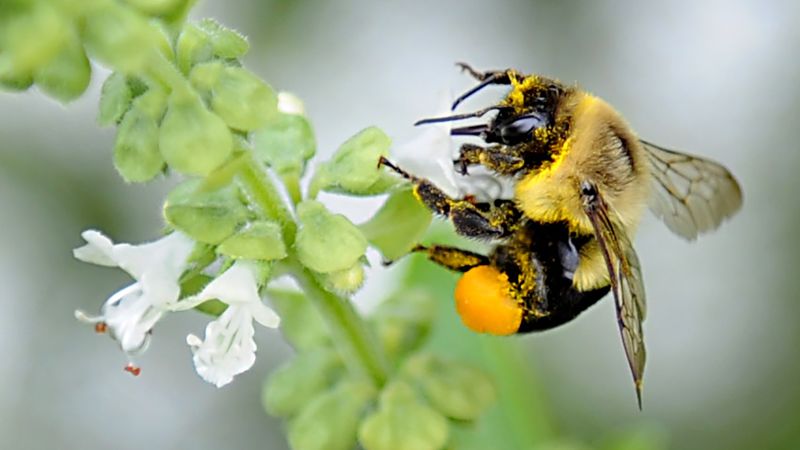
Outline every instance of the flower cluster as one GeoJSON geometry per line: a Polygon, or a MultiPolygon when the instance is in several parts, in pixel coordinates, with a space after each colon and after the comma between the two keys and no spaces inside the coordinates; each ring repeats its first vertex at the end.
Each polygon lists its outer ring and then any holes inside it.
{"type": "MultiPolygon", "coordinates": [[[[295,448],[351,448],[358,443],[366,449],[413,448],[441,448],[448,443],[450,423],[474,420],[494,399],[494,389],[483,372],[423,350],[431,324],[433,299],[423,292],[399,291],[368,320],[358,314],[347,298],[363,284],[369,246],[389,261],[407,254],[426,232],[432,216],[398,177],[377,167],[378,159],[389,155],[390,138],[376,127],[366,128],[342,144],[327,161],[318,162],[303,186],[317,143],[301,102],[291,94],[278,93],[242,65],[241,59],[250,47],[243,36],[208,19],[195,23],[185,21],[192,0],[62,2],[21,0],[0,17],[0,85],[20,90],[35,85],[63,102],[78,97],[87,86],[92,60],[113,70],[103,84],[98,118],[100,125],[117,126],[113,152],[115,169],[128,182],[145,182],[167,174],[181,181],[167,196],[162,209],[167,235],[142,245],[116,244],[96,229],[82,233],[86,244],[73,252],[80,261],[123,269],[134,280],[107,299],[96,316],[77,310],[76,317],[115,339],[128,359],[127,372],[140,373],[135,358],[148,348],[154,327],[165,315],[194,309],[213,316],[202,336],[186,336],[198,375],[220,388],[254,365],[256,324],[280,329],[298,353],[268,380],[264,393],[266,408],[289,421],[289,440],[295,448]],[[317,196],[321,192],[354,196],[386,195],[386,202],[368,221],[358,224],[332,211],[317,196]],[[288,291],[277,289],[275,279],[284,276],[293,278],[299,289],[288,291]]],[[[428,155],[437,150],[440,174],[455,181],[446,129],[438,128],[413,144],[428,155]]]]}

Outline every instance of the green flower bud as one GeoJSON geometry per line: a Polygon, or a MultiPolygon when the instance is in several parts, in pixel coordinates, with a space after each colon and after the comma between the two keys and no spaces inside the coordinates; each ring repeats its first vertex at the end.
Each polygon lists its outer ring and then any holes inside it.
{"type": "Polygon", "coordinates": [[[395,360],[400,360],[402,356],[418,349],[424,342],[429,333],[436,310],[436,301],[428,291],[416,289],[397,292],[379,305],[371,318],[374,323],[377,334],[380,339],[387,354],[395,360]]]}
{"type": "Polygon", "coordinates": [[[138,109],[158,123],[163,119],[166,108],[168,96],[164,88],[158,85],[154,85],[153,87],[149,88],[133,100],[133,108],[138,109]]]}
{"type": "Polygon", "coordinates": [[[443,448],[447,442],[449,431],[447,419],[435,410],[422,402],[409,384],[397,380],[385,388],[380,397],[378,410],[367,417],[358,429],[359,443],[367,450],[437,450],[443,448]]]}
{"type": "Polygon", "coordinates": [[[167,112],[161,124],[159,136],[159,146],[163,156],[170,167],[185,174],[196,175],[206,175],[222,164],[231,155],[233,147],[233,140],[229,129],[219,117],[206,109],[198,97],[191,95],[182,95],[174,91],[169,98],[167,112]]]}
{"type": "Polygon", "coordinates": [[[124,117],[118,129],[114,147],[114,166],[126,182],[144,182],[151,179],[161,172],[164,162],[158,147],[158,126],[155,120],[140,108],[133,107],[124,117]]]}
{"type": "Polygon", "coordinates": [[[318,396],[310,403],[306,405],[295,419],[290,422],[288,429],[288,438],[290,446],[296,450],[349,450],[353,448],[356,442],[356,435],[360,418],[363,412],[375,395],[375,391],[372,385],[367,382],[348,381],[340,383],[335,389],[318,396]]]}
{"type": "Polygon", "coordinates": [[[298,258],[302,264],[314,271],[321,273],[328,273],[350,269],[366,253],[367,241],[358,228],[342,215],[332,213],[326,209],[324,205],[316,201],[306,201],[299,204],[297,208],[298,219],[302,226],[298,231],[295,244],[298,258]]]}
{"type": "Polygon", "coordinates": [[[259,260],[275,260],[285,258],[287,254],[284,242],[282,237],[280,225],[274,222],[264,221],[250,223],[248,227],[237,232],[223,241],[217,249],[219,253],[232,258],[241,258],[259,260]]]}
{"type": "Polygon", "coordinates": [[[212,244],[218,244],[234,233],[246,220],[248,216],[247,208],[242,204],[237,186],[231,185],[212,191],[206,190],[203,180],[191,179],[177,186],[168,196],[164,208],[164,215],[167,222],[175,228],[185,233],[197,241],[212,244]]]}
{"type": "Polygon", "coordinates": [[[300,353],[287,364],[273,372],[267,380],[262,391],[262,402],[266,410],[271,414],[283,417],[293,417],[306,405],[322,394],[332,385],[336,377],[344,369],[337,353],[332,348],[318,348],[310,351],[300,353]]]}
{"type": "Polygon", "coordinates": [[[330,341],[328,328],[319,313],[303,292],[269,289],[267,295],[281,317],[280,328],[285,339],[298,351],[303,351],[325,345],[330,341]]]}
{"type": "Polygon", "coordinates": [[[83,36],[87,48],[94,56],[118,70],[128,73],[140,72],[145,70],[154,48],[158,48],[162,52],[167,51],[169,44],[161,30],[147,21],[145,17],[126,7],[113,3],[106,3],[104,7],[94,11],[87,16],[83,36]]]}
{"type": "Polygon", "coordinates": [[[0,88],[15,91],[23,91],[28,89],[33,83],[33,76],[29,73],[15,74],[3,72],[1,61],[0,64],[0,88]]]}
{"type": "Polygon", "coordinates": [[[304,116],[291,114],[280,113],[264,127],[254,132],[253,136],[254,150],[257,158],[271,167],[279,175],[295,174],[299,177],[304,173],[306,162],[314,156],[316,148],[316,143],[313,131],[310,123],[304,116]]]}
{"type": "Polygon", "coordinates": [[[347,296],[351,295],[360,289],[364,281],[364,269],[362,261],[360,260],[348,269],[321,274],[319,278],[328,290],[347,296]]]}
{"type": "Polygon", "coordinates": [[[194,24],[188,23],[184,26],[177,40],[175,52],[177,64],[182,73],[188,74],[194,65],[200,62],[209,61],[213,56],[213,51],[208,36],[194,24]]]}
{"type": "Polygon", "coordinates": [[[221,72],[212,90],[211,107],[225,122],[230,127],[238,130],[249,131],[263,127],[277,114],[277,95],[268,85],[252,73],[241,67],[224,67],[221,72]]]}
{"type": "Polygon", "coordinates": [[[432,218],[430,211],[419,201],[415,197],[411,190],[402,190],[391,195],[376,214],[368,221],[359,226],[371,245],[378,249],[387,260],[395,260],[407,254],[422,238],[428,228],[432,218]]]}
{"type": "Polygon", "coordinates": [[[377,167],[380,156],[387,156],[391,141],[385,133],[376,127],[370,127],[360,132],[341,145],[330,161],[319,166],[312,180],[310,189],[312,198],[321,190],[359,195],[375,195],[385,192],[396,184],[397,180],[377,167]]]}
{"type": "Polygon", "coordinates": [[[48,62],[34,71],[34,80],[42,91],[57,99],[65,102],[76,98],[82,94],[88,86],[91,76],[91,68],[88,59],[76,34],[71,33],[60,51],[48,62]]]}
{"type": "Polygon", "coordinates": [[[454,419],[468,421],[477,419],[494,401],[496,396],[494,387],[488,375],[478,369],[465,364],[447,360],[428,354],[420,354],[408,359],[403,370],[422,387],[423,391],[433,406],[446,416],[454,419]]]}
{"type": "Polygon", "coordinates": [[[103,84],[101,92],[98,117],[98,123],[102,126],[107,126],[119,122],[130,107],[133,94],[125,75],[119,72],[114,72],[107,78],[103,84]]]}
{"type": "Polygon", "coordinates": [[[176,58],[179,68],[184,74],[188,74],[194,65],[209,61],[215,57],[223,59],[236,59],[242,57],[247,51],[249,47],[246,38],[235,31],[222,26],[212,19],[205,19],[197,25],[186,23],[178,38],[176,46],[176,58]]]}
{"type": "Polygon", "coordinates": [[[224,59],[238,59],[245,55],[249,49],[249,45],[246,38],[235,30],[225,27],[214,20],[206,18],[199,22],[199,28],[209,37],[212,48],[213,54],[218,57],[224,59]]]}
{"type": "Polygon", "coordinates": [[[35,2],[37,3],[3,11],[0,19],[0,78],[16,82],[11,84],[23,85],[37,69],[45,65],[55,57],[73,32],[69,20],[60,16],[59,12],[48,2],[35,2]]]}

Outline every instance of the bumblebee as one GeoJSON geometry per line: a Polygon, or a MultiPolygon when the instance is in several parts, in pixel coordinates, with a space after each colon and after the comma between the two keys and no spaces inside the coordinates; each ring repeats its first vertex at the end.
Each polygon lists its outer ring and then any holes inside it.
{"type": "Polygon", "coordinates": [[[515,185],[513,198],[481,203],[468,196],[461,199],[452,198],[428,180],[410,174],[383,157],[379,162],[412,182],[415,196],[433,212],[448,218],[462,236],[488,240],[496,244],[487,256],[448,246],[417,246],[412,251],[424,253],[435,263],[463,274],[455,289],[456,308],[465,325],[476,332],[504,335],[545,330],[568,322],[612,291],[617,321],[641,409],[642,381],[646,357],[642,325],[646,312],[645,292],[639,260],[631,241],[647,206],[676,234],[689,240],[716,228],[742,206],[742,193],[732,173],[716,162],[661,147],[640,139],[618,112],[605,101],[573,86],[539,75],[526,75],[514,70],[479,72],[464,63],[458,65],[480,83],[455,100],[453,110],[464,100],[489,85],[510,86],[510,91],[499,103],[474,112],[420,120],[417,125],[482,117],[491,112],[497,113],[490,121],[451,129],[451,136],[476,136],[487,145],[462,144],[454,167],[466,176],[472,166],[481,165],[499,176],[510,177],[515,185]]]}

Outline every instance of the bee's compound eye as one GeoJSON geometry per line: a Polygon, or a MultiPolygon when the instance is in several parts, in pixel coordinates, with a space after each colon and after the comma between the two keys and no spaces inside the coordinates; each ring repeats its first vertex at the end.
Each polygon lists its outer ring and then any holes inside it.
{"type": "Polygon", "coordinates": [[[498,335],[509,335],[517,332],[522,320],[522,309],[510,295],[510,284],[507,276],[491,266],[483,265],[472,268],[463,275],[456,285],[455,294],[456,308],[463,322],[467,327],[476,332],[498,335]]]}
{"type": "Polygon", "coordinates": [[[499,131],[502,142],[507,145],[511,145],[519,143],[530,137],[530,133],[536,128],[539,128],[545,125],[545,119],[541,116],[537,114],[532,114],[530,115],[523,116],[509,123],[502,126],[499,131]]]}

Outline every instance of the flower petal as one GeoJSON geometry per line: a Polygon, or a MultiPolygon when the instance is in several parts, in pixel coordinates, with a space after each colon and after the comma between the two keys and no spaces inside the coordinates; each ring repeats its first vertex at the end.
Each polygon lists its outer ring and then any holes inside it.
{"type": "Polygon", "coordinates": [[[149,343],[149,337],[153,327],[162,316],[164,311],[153,306],[150,300],[139,283],[134,283],[114,294],[107,300],[102,309],[102,321],[106,323],[111,337],[118,341],[122,350],[131,355],[138,354],[144,351],[149,343]]]}
{"type": "Polygon", "coordinates": [[[257,322],[266,327],[273,328],[277,328],[280,323],[280,318],[275,311],[262,303],[260,302],[248,306],[253,317],[257,322]]]}
{"type": "Polygon", "coordinates": [[[113,242],[107,237],[97,230],[86,230],[81,235],[88,244],[73,250],[74,257],[82,261],[104,266],[118,266],[113,256],[113,242]]]}
{"type": "Polygon", "coordinates": [[[221,387],[231,382],[235,376],[251,368],[255,361],[256,344],[253,339],[254,331],[251,315],[248,308],[240,306],[230,306],[218,319],[209,323],[205,332],[205,340],[201,341],[198,337],[191,335],[187,336],[187,342],[192,348],[194,354],[193,361],[197,372],[204,380],[217,386],[221,387]]]}
{"type": "Polygon", "coordinates": [[[187,236],[179,232],[174,232],[155,241],[141,245],[119,244],[114,246],[113,256],[118,265],[136,279],[141,280],[146,272],[156,275],[165,279],[177,280],[185,269],[186,263],[194,248],[194,242],[187,236]]]}

